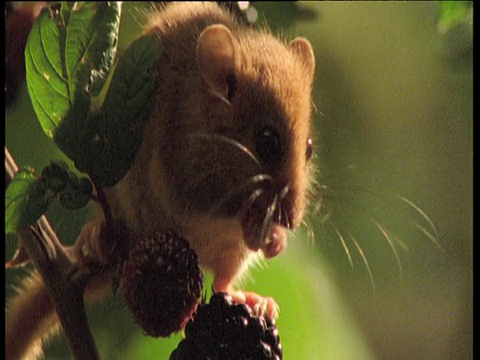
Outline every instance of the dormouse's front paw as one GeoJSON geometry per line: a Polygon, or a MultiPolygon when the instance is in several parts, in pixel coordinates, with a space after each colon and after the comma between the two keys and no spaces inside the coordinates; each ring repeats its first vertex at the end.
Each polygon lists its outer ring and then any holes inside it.
{"type": "Polygon", "coordinates": [[[214,292],[220,293],[221,292],[226,292],[231,296],[233,301],[237,303],[243,303],[248,305],[254,312],[258,316],[262,315],[266,315],[272,319],[277,319],[279,315],[279,307],[273,298],[269,297],[263,297],[253,292],[246,292],[232,289],[232,286],[221,281],[221,279],[217,279],[214,281],[213,288],[214,292]]]}
{"type": "Polygon", "coordinates": [[[254,312],[256,316],[265,315],[272,319],[277,319],[279,315],[279,307],[275,301],[272,297],[263,297],[253,292],[245,292],[237,290],[229,292],[234,302],[247,304],[254,312]]]}
{"type": "Polygon", "coordinates": [[[228,293],[220,292],[212,295],[208,303],[201,303],[193,317],[187,324],[185,330],[185,337],[171,355],[169,360],[198,359],[237,359],[282,360],[283,352],[279,332],[273,320],[267,317],[255,315],[247,305],[236,303],[228,293]]]}
{"type": "Polygon", "coordinates": [[[112,249],[106,247],[107,241],[107,225],[104,219],[99,217],[92,220],[84,226],[73,248],[73,255],[80,263],[85,265],[88,261],[93,261],[104,265],[108,260],[111,250],[112,249]]]}

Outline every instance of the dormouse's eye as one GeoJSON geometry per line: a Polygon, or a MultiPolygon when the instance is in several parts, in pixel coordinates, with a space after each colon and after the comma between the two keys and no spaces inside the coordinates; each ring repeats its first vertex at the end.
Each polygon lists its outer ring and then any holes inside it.
{"type": "Polygon", "coordinates": [[[265,163],[269,164],[277,161],[282,158],[282,145],[280,136],[276,130],[269,126],[267,126],[260,130],[257,136],[255,146],[256,144],[256,151],[259,156],[265,163]]]}
{"type": "Polygon", "coordinates": [[[306,157],[306,161],[308,162],[311,158],[313,154],[313,142],[311,138],[308,138],[307,140],[306,157]]]}

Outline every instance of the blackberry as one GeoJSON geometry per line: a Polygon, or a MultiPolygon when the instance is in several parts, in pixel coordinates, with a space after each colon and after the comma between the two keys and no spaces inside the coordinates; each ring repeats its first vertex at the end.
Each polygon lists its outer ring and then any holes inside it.
{"type": "Polygon", "coordinates": [[[125,302],[132,314],[135,322],[140,326],[147,335],[154,337],[166,337],[181,330],[196,309],[203,285],[203,277],[199,267],[197,255],[189,246],[188,242],[172,229],[161,232],[156,232],[153,236],[136,242],[123,266],[122,277],[123,290],[125,302]]]}
{"type": "Polygon", "coordinates": [[[209,304],[200,304],[197,311],[185,326],[185,337],[171,354],[169,360],[218,360],[222,359],[241,360],[282,360],[282,349],[277,328],[274,321],[265,316],[255,316],[250,307],[244,304],[233,303],[231,296],[226,293],[216,293],[211,298],[209,304]]]}

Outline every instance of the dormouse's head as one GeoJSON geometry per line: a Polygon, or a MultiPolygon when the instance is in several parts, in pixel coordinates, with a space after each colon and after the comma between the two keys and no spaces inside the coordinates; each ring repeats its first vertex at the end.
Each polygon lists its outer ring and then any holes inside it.
{"type": "MultiPolygon", "coordinates": [[[[246,244],[251,250],[266,249],[273,236],[284,236],[285,230],[295,228],[301,223],[306,204],[308,185],[308,163],[312,153],[312,144],[310,138],[311,111],[312,107],[311,92],[315,63],[312,47],[305,38],[297,38],[287,45],[267,33],[250,30],[232,31],[222,24],[209,25],[198,37],[196,49],[196,63],[200,84],[200,99],[191,115],[194,125],[183,128],[187,144],[187,167],[192,172],[188,177],[183,170],[181,191],[193,211],[207,212],[220,217],[237,217],[240,222],[246,244]]],[[[277,254],[266,252],[267,257],[277,254]]]]}

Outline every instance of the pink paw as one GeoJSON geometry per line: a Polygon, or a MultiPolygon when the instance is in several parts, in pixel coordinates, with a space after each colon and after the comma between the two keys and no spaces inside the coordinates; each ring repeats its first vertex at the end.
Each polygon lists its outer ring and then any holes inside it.
{"type": "Polygon", "coordinates": [[[73,254],[80,263],[85,265],[88,261],[94,261],[98,263],[105,264],[108,260],[111,249],[107,249],[106,243],[107,231],[107,226],[105,220],[102,218],[96,218],[87,223],[83,228],[73,248],[73,254]]]}
{"type": "Polygon", "coordinates": [[[262,315],[266,315],[272,319],[277,319],[279,315],[279,307],[273,298],[269,297],[263,297],[253,292],[245,292],[237,290],[229,291],[230,296],[231,295],[234,302],[247,304],[253,311],[257,316],[262,315]]]}
{"type": "Polygon", "coordinates": [[[286,236],[285,229],[277,225],[274,225],[271,232],[270,236],[269,236],[267,245],[261,249],[266,259],[272,258],[276,256],[285,250],[287,245],[287,241],[286,236]]]}

